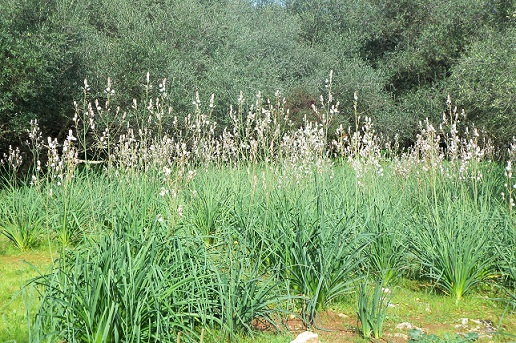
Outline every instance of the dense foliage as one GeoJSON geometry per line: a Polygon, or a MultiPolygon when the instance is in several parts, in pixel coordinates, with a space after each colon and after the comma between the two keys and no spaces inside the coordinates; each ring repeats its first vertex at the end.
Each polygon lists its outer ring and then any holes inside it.
{"type": "Polygon", "coordinates": [[[259,91],[271,98],[278,89],[286,96],[292,112],[300,117],[310,112],[311,104],[318,99],[329,71],[334,70],[334,93],[343,110],[333,123],[349,126],[354,92],[359,93],[360,112],[374,118],[378,130],[392,136],[398,134],[402,142],[412,143],[418,122],[428,117],[435,120],[444,108],[447,94],[465,109],[471,124],[487,128],[497,143],[507,143],[515,131],[516,57],[516,10],[514,2],[509,0],[459,0],[451,2],[414,0],[392,1],[368,0],[291,0],[287,1],[201,0],[84,1],[74,2],[63,0],[4,0],[0,4],[0,145],[4,153],[9,143],[19,145],[31,119],[37,118],[48,135],[67,134],[64,129],[73,115],[73,100],[81,100],[83,80],[87,78],[95,96],[102,97],[109,76],[116,91],[112,101],[127,102],[142,95],[146,72],[156,78],[167,78],[169,95],[176,114],[181,115],[189,111],[196,89],[206,98],[215,93],[215,114],[222,123],[229,121],[229,105],[236,105],[239,91],[249,100],[259,91]]]}

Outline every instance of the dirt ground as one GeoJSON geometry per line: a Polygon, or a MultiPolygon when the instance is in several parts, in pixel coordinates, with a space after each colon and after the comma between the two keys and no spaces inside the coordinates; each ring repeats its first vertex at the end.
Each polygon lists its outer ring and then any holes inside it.
{"type": "MultiPolygon", "coordinates": [[[[410,329],[418,329],[429,334],[435,334],[442,338],[444,333],[461,335],[471,332],[476,332],[479,336],[478,342],[506,342],[515,341],[516,337],[513,338],[496,335],[497,325],[498,324],[489,319],[473,319],[465,317],[460,318],[456,321],[446,319],[441,322],[435,322],[435,316],[427,316],[425,321],[424,315],[410,314],[408,319],[404,321],[395,320],[391,319],[386,321],[384,328],[384,335],[382,339],[371,340],[371,342],[399,343],[408,342],[409,338],[408,333],[410,329]]],[[[318,334],[321,343],[370,342],[361,337],[360,326],[354,314],[346,314],[333,310],[327,310],[320,314],[317,321],[317,328],[307,329],[299,318],[293,317],[289,317],[286,324],[293,338],[304,331],[311,331],[318,334]]],[[[516,319],[513,314],[508,317],[508,325],[502,325],[502,330],[506,333],[513,333],[507,330],[512,328],[513,323],[516,319]]],[[[267,331],[270,329],[262,326],[262,330],[267,331]]]]}

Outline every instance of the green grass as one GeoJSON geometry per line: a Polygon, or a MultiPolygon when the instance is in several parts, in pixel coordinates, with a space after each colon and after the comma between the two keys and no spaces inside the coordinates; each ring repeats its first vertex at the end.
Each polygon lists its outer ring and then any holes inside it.
{"type": "MultiPolygon", "coordinates": [[[[427,289],[415,288],[417,289],[410,289],[410,285],[414,281],[410,281],[405,287],[394,288],[392,302],[395,306],[389,309],[389,317],[388,321],[391,329],[398,323],[405,321],[422,328],[427,328],[430,332],[441,336],[447,332],[456,332],[456,325],[461,325],[461,319],[466,318],[480,320],[488,320],[492,321],[494,326],[498,325],[503,315],[504,309],[504,304],[490,299],[496,297],[496,292],[486,292],[478,291],[462,299],[458,304],[453,298],[432,292],[427,289]]],[[[516,329],[516,318],[513,316],[504,321],[505,329],[504,331],[510,333],[516,329]]]]}
{"type": "MultiPolygon", "coordinates": [[[[51,327],[68,327],[68,340],[83,336],[82,342],[116,340],[116,334],[139,340],[152,332],[169,330],[168,337],[172,340],[180,330],[184,341],[199,341],[201,326],[206,328],[204,339],[208,342],[224,339],[247,341],[249,335],[261,337],[251,324],[258,317],[273,322],[291,312],[298,314],[313,330],[325,326],[319,315],[329,308],[342,308],[348,316],[355,317],[356,309],[347,305],[356,301],[355,283],[364,275],[388,276],[394,307],[387,307],[383,335],[393,334],[397,323],[406,321],[440,335],[454,331],[461,318],[489,319],[497,326],[504,312],[504,303],[488,300],[505,294],[494,286],[500,279],[502,270],[489,257],[478,255],[490,272],[489,278],[476,278],[459,297],[443,284],[440,264],[448,255],[429,255],[423,261],[420,252],[432,253],[431,244],[438,244],[435,251],[441,253],[442,246],[459,241],[424,235],[448,224],[454,235],[470,232],[475,242],[483,242],[483,248],[500,243],[494,229],[498,224],[493,215],[482,217],[483,213],[496,210],[498,202],[484,203],[476,210],[466,192],[461,203],[445,203],[445,196],[440,201],[442,210],[437,223],[431,208],[415,207],[389,195],[394,184],[394,176],[384,176],[385,189],[373,179],[355,198],[352,176],[344,166],[335,166],[330,178],[326,174],[300,179],[281,179],[281,186],[276,172],[263,167],[253,170],[216,168],[197,171],[198,175],[176,191],[176,195],[160,195],[161,187],[152,174],[143,178],[132,178],[130,183],[107,177],[80,177],[69,183],[67,192],[82,200],[80,207],[81,220],[79,240],[64,242],[51,226],[63,224],[60,220],[51,219],[36,248],[22,250],[6,237],[2,237],[2,297],[0,341],[15,340],[20,342],[28,339],[28,320],[25,309],[28,304],[35,336],[51,327]],[[53,251],[47,248],[50,241],[56,250],[68,249],[67,258],[54,265],[54,271],[39,281],[42,298],[30,287],[20,293],[21,287],[38,274],[25,260],[48,272],[53,251]],[[66,322],[54,321],[58,298],[77,310],[76,315],[66,310],[66,322]],[[400,249],[406,244],[422,243],[425,249],[400,249]],[[164,326],[160,329],[141,326],[150,320],[164,326]],[[40,308],[40,319],[33,319],[41,300],[46,305],[40,308]],[[150,313],[161,313],[161,317],[150,319],[150,313]],[[147,307],[149,303],[162,304],[153,309],[147,307]],[[41,317],[51,309],[53,317],[41,317]],[[108,294],[119,294],[121,300],[108,294]],[[152,279],[153,289],[147,285],[152,279]],[[414,220],[415,209],[419,219],[414,220]]],[[[39,214],[45,218],[63,218],[47,214],[59,211],[60,199],[50,199],[39,214]]],[[[515,329],[514,315],[506,314],[503,322],[505,333],[515,329]]],[[[443,183],[443,191],[454,185],[443,183]]],[[[452,260],[459,268],[462,260],[452,260]]],[[[9,198],[9,190],[2,195],[9,198]]],[[[63,193],[54,192],[53,198],[63,193]]]]}
{"type": "Polygon", "coordinates": [[[19,342],[27,342],[29,338],[28,335],[28,324],[31,320],[39,304],[36,291],[30,287],[26,288],[27,282],[38,275],[38,270],[42,271],[46,270],[51,262],[54,252],[43,245],[36,249],[32,249],[28,251],[21,252],[12,246],[5,237],[0,237],[0,342],[12,341],[19,342]]]}

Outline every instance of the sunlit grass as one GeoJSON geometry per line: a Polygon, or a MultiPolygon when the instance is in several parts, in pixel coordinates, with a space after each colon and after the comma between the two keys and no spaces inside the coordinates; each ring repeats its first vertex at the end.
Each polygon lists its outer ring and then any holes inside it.
{"type": "Polygon", "coordinates": [[[26,287],[29,280],[37,276],[39,272],[47,270],[52,261],[52,257],[54,253],[53,249],[49,249],[47,245],[41,244],[39,248],[28,251],[21,252],[13,247],[9,243],[5,237],[0,237],[0,342],[12,341],[19,342],[27,342],[29,338],[29,323],[31,322],[39,304],[36,290],[31,287],[26,287]]]}
{"type": "MultiPolygon", "coordinates": [[[[475,327],[474,320],[481,320],[490,321],[496,329],[504,315],[505,303],[491,299],[496,297],[496,293],[478,290],[463,299],[458,303],[452,298],[431,292],[428,288],[415,290],[405,287],[397,287],[393,290],[393,307],[389,309],[388,325],[392,331],[398,331],[394,327],[401,322],[408,322],[420,328],[426,328],[429,332],[441,335],[447,332],[463,332],[475,327]],[[463,318],[469,318],[468,327],[461,328],[463,318]]],[[[516,332],[516,317],[512,316],[504,318],[502,332],[509,333],[516,332]]],[[[501,335],[501,341],[510,341],[510,339],[503,340],[501,335]]]]}
{"type": "MultiPolygon", "coordinates": [[[[307,300],[317,299],[313,306],[313,316],[327,308],[343,306],[356,296],[352,282],[342,289],[346,292],[324,295],[320,292],[325,288],[318,281],[322,272],[333,274],[330,269],[314,269],[329,255],[325,253],[318,257],[316,248],[330,249],[331,238],[325,244],[324,235],[336,230],[342,233],[361,234],[367,254],[347,262],[349,277],[356,278],[367,274],[382,275],[391,268],[387,258],[386,267],[382,267],[370,254],[380,254],[374,246],[381,244],[391,247],[393,241],[369,240],[397,234],[400,244],[419,241],[418,232],[406,229],[413,222],[414,208],[425,215],[431,215],[422,207],[410,207],[404,201],[389,195],[396,180],[387,165],[382,183],[369,183],[354,196],[353,175],[346,166],[338,165],[331,168],[333,173],[299,179],[283,178],[274,171],[264,166],[256,166],[253,170],[240,168],[215,168],[197,170],[197,176],[176,190],[176,194],[163,194],[159,183],[152,176],[135,178],[128,182],[105,178],[79,177],[69,184],[70,192],[83,200],[83,221],[87,224],[81,234],[89,240],[98,241],[116,227],[123,228],[125,235],[142,237],[141,242],[159,237],[199,237],[208,250],[197,255],[218,268],[220,286],[236,282],[245,285],[255,278],[268,277],[286,294],[298,296],[297,305],[288,309],[301,315],[307,300]],[[311,284],[301,277],[296,284],[288,275],[301,267],[313,272],[311,284]],[[226,259],[232,256],[240,262],[256,264],[244,264],[242,270],[234,269],[233,274],[224,274],[236,266],[226,259]],[[296,241],[296,232],[300,233],[306,228],[306,243],[296,241]],[[303,262],[297,259],[304,254],[311,258],[303,262]],[[308,291],[313,285],[315,292],[312,296],[308,291]],[[377,232],[379,223],[385,226],[377,232]],[[322,228],[325,233],[316,233],[322,228]]],[[[482,282],[472,286],[468,293],[458,301],[456,296],[448,297],[434,278],[426,278],[425,266],[408,250],[387,250],[386,257],[392,257],[396,251],[395,272],[390,274],[389,288],[393,291],[393,308],[387,308],[384,333],[395,332],[395,325],[402,321],[412,321],[415,326],[429,327],[437,333],[452,332],[459,318],[488,319],[497,325],[505,308],[504,302],[490,302],[487,297],[500,297],[504,293],[491,285],[502,275],[497,273],[484,287],[482,282]]],[[[38,275],[32,267],[19,261],[24,259],[43,269],[50,265],[52,250],[46,249],[50,242],[58,251],[61,244],[50,229],[40,242],[39,249],[21,252],[6,237],[2,238],[2,258],[5,266],[2,275],[8,279],[4,294],[5,299],[15,296],[2,310],[5,338],[24,341],[28,334],[28,322],[25,313],[25,299],[29,299],[34,314],[37,303],[34,299],[15,294],[28,279],[38,275]]],[[[228,334],[223,332],[232,326],[233,338],[244,334],[237,327],[250,320],[246,319],[243,323],[234,322],[225,328],[211,329],[220,338],[228,334]]],[[[510,313],[505,316],[503,331],[510,332],[514,326],[513,317],[510,313]]],[[[475,219],[470,209],[465,215],[454,211],[455,220],[469,218],[465,223],[475,219]]],[[[235,306],[243,304],[219,293],[220,300],[235,306]]],[[[268,284],[257,282],[255,289],[268,291],[268,284]]],[[[406,183],[406,194],[414,194],[411,183],[406,183]]],[[[481,236],[495,244],[498,238],[494,236],[481,236]]],[[[355,310],[347,308],[347,316],[354,316],[355,310]]],[[[79,242],[76,248],[85,248],[84,243],[79,242]]],[[[46,208],[54,206],[50,198],[46,208]]],[[[236,283],[232,286],[237,292],[240,286],[236,283]]],[[[348,252],[346,258],[354,258],[348,252]]],[[[271,312],[273,318],[279,317],[271,312]]]]}

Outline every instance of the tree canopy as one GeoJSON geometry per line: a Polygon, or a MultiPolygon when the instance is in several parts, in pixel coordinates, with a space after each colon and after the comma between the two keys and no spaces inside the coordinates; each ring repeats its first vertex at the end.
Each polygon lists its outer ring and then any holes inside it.
{"type": "Polygon", "coordinates": [[[103,97],[108,76],[116,89],[115,100],[123,106],[142,95],[147,72],[156,80],[167,78],[169,95],[175,111],[180,115],[189,112],[196,91],[206,98],[215,93],[215,113],[222,124],[227,118],[230,105],[236,105],[240,91],[249,100],[259,91],[271,98],[278,89],[297,114],[309,111],[308,104],[324,92],[325,78],[334,70],[333,96],[341,101],[341,111],[338,123],[349,124],[353,107],[353,93],[358,93],[360,111],[374,119],[377,130],[391,136],[396,135],[409,144],[418,122],[427,117],[437,121],[445,107],[445,101],[448,95],[467,112],[469,124],[486,128],[500,145],[509,142],[516,131],[515,107],[516,99],[516,4],[510,0],[460,0],[449,2],[434,0],[287,0],[283,1],[205,0],[78,1],[54,0],[5,0],[0,3],[0,100],[0,146],[21,141],[31,119],[38,119],[47,134],[58,135],[74,115],[73,101],[83,98],[83,80],[88,79],[94,97],[103,97]]]}

